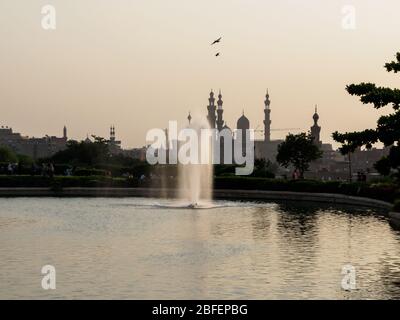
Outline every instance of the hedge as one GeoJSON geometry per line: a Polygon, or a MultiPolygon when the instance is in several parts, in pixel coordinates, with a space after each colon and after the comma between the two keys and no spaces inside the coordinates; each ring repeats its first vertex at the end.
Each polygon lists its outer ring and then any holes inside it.
{"type": "Polygon", "coordinates": [[[219,189],[231,189],[254,190],[279,191],[307,192],[316,193],[336,193],[348,195],[366,197],[390,202],[394,202],[395,199],[399,197],[399,190],[397,185],[393,183],[369,183],[353,182],[353,183],[337,181],[333,181],[299,180],[269,179],[245,177],[236,177],[216,177],[214,180],[214,188],[219,189]]]}
{"type": "Polygon", "coordinates": [[[56,176],[53,178],[40,176],[18,175],[0,175],[0,187],[4,188],[21,187],[51,187],[57,189],[65,187],[134,187],[138,186],[138,181],[133,179],[115,178],[100,176],[56,176]]]}
{"type": "Polygon", "coordinates": [[[400,199],[398,199],[394,202],[393,211],[398,212],[400,212],[400,199]]]}
{"type": "MultiPolygon", "coordinates": [[[[366,197],[385,201],[393,203],[396,199],[400,199],[400,193],[398,185],[388,182],[370,183],[330,181],[300,180],[295,181],[291,180],[258,178],[254,177],[223,176],[214,178],[214,189],[221,189],[261,190],[274,191],[283,191],[325,193],[336,193],[348,195],[366,197]]],[[[19,187],[51,187],[57,189],[68,187],[156,187],[162,186],[172,188],[177,187],[177,179],[172,179],[162,182],[160,178],[147,179],[139,183],[139,179],[114,178],[106,176],[56,176],[53,178],[40,176],[20,175],[0,175],[0,187],[4,188],[19,187]]],[[[397,210],[400,210],[400,204],[396,204],[397,210]]]]}

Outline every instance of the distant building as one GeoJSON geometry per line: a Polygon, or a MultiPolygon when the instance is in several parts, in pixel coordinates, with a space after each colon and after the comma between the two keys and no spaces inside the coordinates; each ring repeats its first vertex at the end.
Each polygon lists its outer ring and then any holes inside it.
{"type": "Polygon", "coordinates": [[[28,156],[34,159],[42,158],[51,156],[57,152],[65,149],[67,141],[67,129],[64,125],[63,132],[63,137],[50,136],[46,136],[41,138],[38,138],[23,136],[19,133],[13,132],[12,128],[2,126],[0,129],[0,145],[6,146],[13,150],[15,153],[28,156]]]}
{"type": "Polygon", "coordinates": [[[115,125],[110,126],[110,136],[108,140],[106,141],[108,145],[111,154],[116,155],[120,154],[125,156],[128,157],[142,161],[146,161],[146,152],[147,148],[146,147],[138,148],[126,149],[122,149],[121,145],[121,141],[116,139],[115,125]]]}
{"type": "Polygon", "coordinates": [[[309,171],[304,175],[308,178],[327,180],[349,180],[350,176],[350,166],[351,168],[352,180],[356,180],[359,173],[362,173],[366,175],[367,179],[379,176],[379,175],[373,165],[390,151],[388,148],[381,149],[375,148],[368,150],[362,150],[359,147],[355,152],[350,155],[350,161],[348,156],[344,156],[337,150],[334,151],[331,144],[323,143],[320,139],[320,134],[321,128],[318,124],[319,117],[316,106],[313,117],[314,123],[310,130],[315,142],[323,152],[322,158],[312,163],[309,171]]]}
{"type": "Polygon", "coordinates": [[[314,125],[310,128],[311,137],[312,136],[314,140],[314,143],[320,147],[322,146],[322,141],[321,143],[320,136],[321,128],[318,124],[319,116],[317,112],[317,106],[315,106],[315,112],[313,116],[314,125]]]}
{"type": "Polygon", "coordinates": [[[372,168],[374,164],[383,157],[389,154],[390,149],[391,148],[387,147],[382,149],[377,148],[373,148],[369,150],[367,149],[362,150],[359,147],[351,156],[351,161],[353,172],[357,173],[357,171],[366,172],[376,172],[376,170],[372,168]]]}
{"type": "Polygon", "coordinates": [[[243,157],[244,156],[246,155],[247,142],[246,144],[246,137],[247,133],[250,128],[250,122],[246,116],[244,114],[244,110],[242,114],[242,115],[237,121],[237,129],[240,130],[242,150],[243,157]]]}
{"type": "Polygon", "coordinates": [[[109,140],[107,140],[108,147],[111,154],[119,154],[123,153],[121,146],[121,141],[117,140],[116,141],[115,126],[111,126],[110,129],[110,136],[109,140]]]}
{"type": "Polygon", "coordinates": [[[145,147],[141,147],[143,148],[137,148],[127,149],[123,150],[123,154],[128,157],[142,161],[144,161],[146,160],[146,156],[147,148],[145,147]]]}
{"type": "Polygon", "coordinates": [[[264,140],[255,140],[255,159],[263,159],[267,160],[271,162],[276,162],[276,160],[278,145],[284,141],[282,140],[271,140],[271,126],[272,122],[271,117],[271,103],[270,96],[268,90],[267,91],[264,103],[264,118],[263,122],[264,126],[264,140]]]}
{"type": "MultiPolygon", "coordinates": [[[[348,158],[344,156],[338,151],[333,149],[332,145],[328,143],[323,143],[320,137],[321,131],[321,127],[318,122],[320,118],[316,105],[312,119],[314,124],[310,127],[310,133],[314,141],[323,152],[322,158],[312,163],[308,172],[306,172],[306,177],[311,178],[327,180],[335,180],[333,179],[346,180],[349,178],[349,163],[348,158]]],[[[269,94],[267,90],[264,103],[264,129],[262,130],[264,134],[264,140],[254,140],[254,154],[256,159],[264,159],[275,163],[279,144],[284,140],[271,140],[271,102],[269,94]]],[[[356,150],[352,156],[351,166],[352,170],[355,174],[359,171],[373,176],[377,175],[376,170],[372,167],[381,157],[388,154],[388,148],[380,149],[374,148],[370,150],[356,150]]],[[[211,128],[216,128],[220,131],[224,129],[229,129],[226,125],[223,118],[223,104],[221,90],[218,95],[217,108],[215,104],[214,92],[211,90],[209,98],[209,103],[207,107],[207,118],[211,128]]],[[[237,129],[242,129],[242,149],[245,153],[246,144],[245,135],[246,130],[250,128],[250,122],[243,112],[237,123],[237,129]]],[[[223,140],[222,138],[221,153],[221,161],[223,158],[223,140]]],[[[287,169],[280,168],[282,172],[290,173],[287,169]]]]}
{"type": "MultiPolygon", "coordinates": [[[[275,162],[277,151],[277,146],[284,140],[271,140],[271,121],[270,116],[271,114],[269,94],[267,90],[266,99],[264,102],[264,140],[254,140],[254,154],[256,159],[261,159],[261,158],[275,162]]],[[[215,105],[215,100],[213,91],[211,90],[209,98],[209,103],[207,107],[207,119],[211,128],[216,128],[220,131],[226,129],[231,131],[223,119],[223,104],[221,91],[219,92],[217,104],[218,108],[215,105]]],[[[242,151],[244,156],[246,151],[246,132],[250,127],[250,120],[245,116],[244,109],[241,117],[238,119],[236,127],[237,129],[241,130],[242,151]]],[[[224,141],[221,137],[220,156],[221,154],[221,163],[223,163],[224,155],[223,156],[224,148],[224,141]]]]}

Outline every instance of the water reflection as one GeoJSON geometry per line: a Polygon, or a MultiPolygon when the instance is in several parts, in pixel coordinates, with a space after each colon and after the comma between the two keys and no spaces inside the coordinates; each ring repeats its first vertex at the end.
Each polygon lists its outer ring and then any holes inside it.
{"type": "Polygon", "coordinates": [[[261,208],[255,208],[253,214],[252,223],[253,235],[255,239],[259,239],[268,238],[271,227],[271,224],[272,216],[266,208],[259,207],[261,208]]]}
{"type": "Polygon", "coordinates": [[[335,207],[320,204],[219,202],[220,207],[204,210],[177,209],[159,206],[161,200],[149,199],[0,199],[0,243],[0,275],[1,279],[0,298],[125,298],[148,299],[271,299],[282,298],[291,299],[306,298],[317,299],[400,298],[400,234],[390,227],[382,212],[363,208],[335,207]],[[40,268],[45,264],[56,265],[58,279],[56,292],[43,291],[40,286],[40,268]],[[341,267],[350,262],[357,270],[357,290],[346,292],[341,289],[341,267]]]}

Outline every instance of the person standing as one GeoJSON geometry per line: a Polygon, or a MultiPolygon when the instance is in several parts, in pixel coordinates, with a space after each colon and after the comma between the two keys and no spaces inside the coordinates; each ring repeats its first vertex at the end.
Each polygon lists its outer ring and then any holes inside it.
{"type": "Polygon", "coordinates": [[[13,165],[10,163],[9,162],[7,169],[9,175],[12,175],[13,173],[13,165]]]}
{"type": "Polygon", "coordinates": [[[48,169],[50,178],[53,178],[54,177],[54,173],[55,171],[53,163],[50,163],[48,169]]]}

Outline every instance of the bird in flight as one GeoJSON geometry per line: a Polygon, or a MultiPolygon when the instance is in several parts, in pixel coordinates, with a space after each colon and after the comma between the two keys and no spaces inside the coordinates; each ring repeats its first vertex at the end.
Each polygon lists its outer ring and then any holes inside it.
{"type": "Polygon", "coordinates": [[[220,38],[219,38],[211,43],[211,45],[213,45],[220,42],[222,38],[221,36],[220,38]]]}
{"type": "Polygon", "coordinates": [[[219,52],[214,55],[217,57],[221,54],[219,52]]]}

